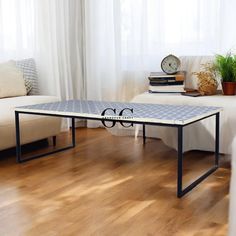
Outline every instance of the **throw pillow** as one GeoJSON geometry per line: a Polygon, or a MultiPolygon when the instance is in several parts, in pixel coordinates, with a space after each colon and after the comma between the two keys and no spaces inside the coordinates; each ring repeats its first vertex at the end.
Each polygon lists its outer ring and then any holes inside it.
{"type": "Polygon", "coordinates": [[[30,58],[28,59],[26,59],[15,61],[16,66],[23,72],[24,78],[30,81],[32,85],[32,88],[29,94],[30,95],[39,95],[38,77],[37,72],[35,61],[34,59],[30,58]]]}
{"type": "Polygon", "coordinates": [[[27,93],[27,95],[29,95],[33,88],[33,86],[30,80],[28,79],[24,79],[26,89],[27,93]]]}
{"type": "Polygon", "coordinates": [[[23,74],[14,64],[14,62],[10,62],[0,64],[0,98],[12,97],[19,96],[25,96],[27,92],[26,91],[25,83],[24,81],[23,74]]]}

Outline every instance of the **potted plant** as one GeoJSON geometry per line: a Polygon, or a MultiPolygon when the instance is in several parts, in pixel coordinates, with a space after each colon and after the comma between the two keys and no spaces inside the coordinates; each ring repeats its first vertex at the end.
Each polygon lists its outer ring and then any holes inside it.
{"type": "Polygon", "coordinates": [[[231,54],[232,53],[229,53],[225,56],[221,55],[217,55],[215,61],[215,67],[219,74],[221,78],[222,82],[222,87],[224,95],[235,95],[236,89],[236,56],[231,54]]]}

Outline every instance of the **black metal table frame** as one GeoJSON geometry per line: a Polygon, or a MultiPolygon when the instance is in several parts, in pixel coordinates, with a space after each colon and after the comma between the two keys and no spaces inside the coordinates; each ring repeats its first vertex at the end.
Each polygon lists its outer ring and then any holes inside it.
{"type": "MultiPolygon", "coordinates": [[[[194,121],[190,123],[182,125],[176,124],[165,124],[161,123],[141,122],[135,121],[131,122],[126,120],[119,119],[119,122],[130,123],[135,124],[139,124],[143,125],[143,141],[145,145],[146,139],[146,125],[159,126],[172,127],[176,127],[178,131],[178,154],[177,177],[177,197],[180,198],[189,192],[210,175],[218,169],[219,165],[219,156],[220,128],[220,112],[216,112],[216,113],[194,121]],[[183,189],[183,158],[184,154],[183,149],[183,128],[187,126],[205,119],[209,118],[215,116],[216,120],[215,129],[215,157],[214,166],[210,168],[207,172],[202,175],[189,185],[183,189]]],[[[51,114],[46,113],[41,113],[21,111],[15,111],[16,140],[16,157],[18,163],[23,163],[32,160],[36,159],[67,150],[76,147],[75,128],[75,119],[97,120],[100,121],[104,120],[107,121],[114,121],[113,119],[99,118],[83,117],[75,115],[73,116],[69,115],[51,114]],[[49,152],[24,159],[22,159],[21,143],[20,138],[20,124],[19,115],[22,114],[57,117],[70,118],[72,121],[71,131],[72,133],[72,144],[67,147],[62,148],[55,150],[49,152]]]]}

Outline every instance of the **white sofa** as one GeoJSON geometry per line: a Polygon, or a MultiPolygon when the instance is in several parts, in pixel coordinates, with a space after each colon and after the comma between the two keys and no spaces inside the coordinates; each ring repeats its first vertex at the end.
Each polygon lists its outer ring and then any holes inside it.
{"type": "MultiPolygon", "coordinates": [[[[192,97],[183,96],[179,94],[151,94],[147,92],[136,96],[131,102],[139,103],[174,104],[180,105],[182,104],[186,105],[219,106],[223,108],[223,111],[221,115],[220,130],[220,152],[226,154],[230,154],[232,149],[232,141],[236,135],[236,96],[228,96],[218,95],[214,96],[192,97]]],[[[214,117],[189,126],[184,129],[184,151],[197,150],[214,151],[215,127],[215,122],[214,117]]],[[[212,60],[212,57],[181,57],[182,65],[182,69],[187,71],[187,76],[186,87],[197,88],[197,80],[192,77],[192,72],[195,72],[199,70],[202,64],[212,60]]],[[[157,127],[147,126],[146,136],[149,137],[160,138],[169,146],[176,149],[177,147],[177,133],[175,128],[157,127]]],[[[109,131],[116,135],[135,135],[135,130],[128,129],[124,129],[121,127],[117,127],[109,131]]],[[[136,135],[138,134],[142,135],[141,131],[142,127],[136,126],[136,135]]]]}
{"type": "MultiPolygon", "coordinates": [[[[14,109],[19,106],[30,105],[42,103],[54,102],[58,101],[58,98],[50,96],[22,96],[20,97],[4,98],[0,99],[0,150],[2,150],[14,147],[16,143],[15,132],[15,116],[14,109]]],[[[20,115],[21,140],[21,144],[26,144],[43,139],[50,137],[55,136],[60,133],[61,127],[61,119],[57,118],[49,117],[38,116],[28,115],[20,115]]]]}
{"type": "MultiPolygon", "coordinates": [[[[142,103],[151,103],[168,104],[185,105],[208,106],[218,106],[223,108],[220,118],[220,152],[226,154],[230,154],[232,149],[232,142],[236,134],[236,125],[234,125],[236,122],[236,96],[226,96],[220,95],[212,96],[194,97],[190,97],[179,95],[175,95],[171,94],[165,95],[144,93],[135,97],[131,102],[142,103]]],[[[191,125],[184,128],[184,151],[195,150],[214,151],[215,139],[215,118],[213,117],[201,121],[191,125]]],[[[163,140],[165,144],[177,150],[177,132],[175,128],[147,126],[147,136],[150,137],[159,138],[163,140]]]]}
{"type": "MultiPolygon", "coordinates": [[[[38,96],[39,92],[38,85],[36,67],[35,63],[33,59],[24,59],[26,60],[12,61],[0,64],[0,129],[0,151],[3,150],[14,147],[16,143],[15,128],[15,107],[44,103],[55,102],[60,100],[58,98],[51,96],[38,96]]],[[[54,136],[60,133],[61,129],[61,118],[26,115],[21,114],[20,117],[21,139],[21,144],[26,144],[43,139],[54,136]]]]}

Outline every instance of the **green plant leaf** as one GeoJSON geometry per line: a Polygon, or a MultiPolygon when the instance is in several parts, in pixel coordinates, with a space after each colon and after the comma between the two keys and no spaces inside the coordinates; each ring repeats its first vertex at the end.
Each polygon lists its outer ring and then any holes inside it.
{"type": "Polygon", "coordinates": [[[215,62],[214,62],[216,70],[217,70],[221,77],[223,82],[235,82],[236,80],[236,55],[231,55],[233,54],[229,53],[225,55],[227,56],[220,55],[216,55],[215,62]]]}

